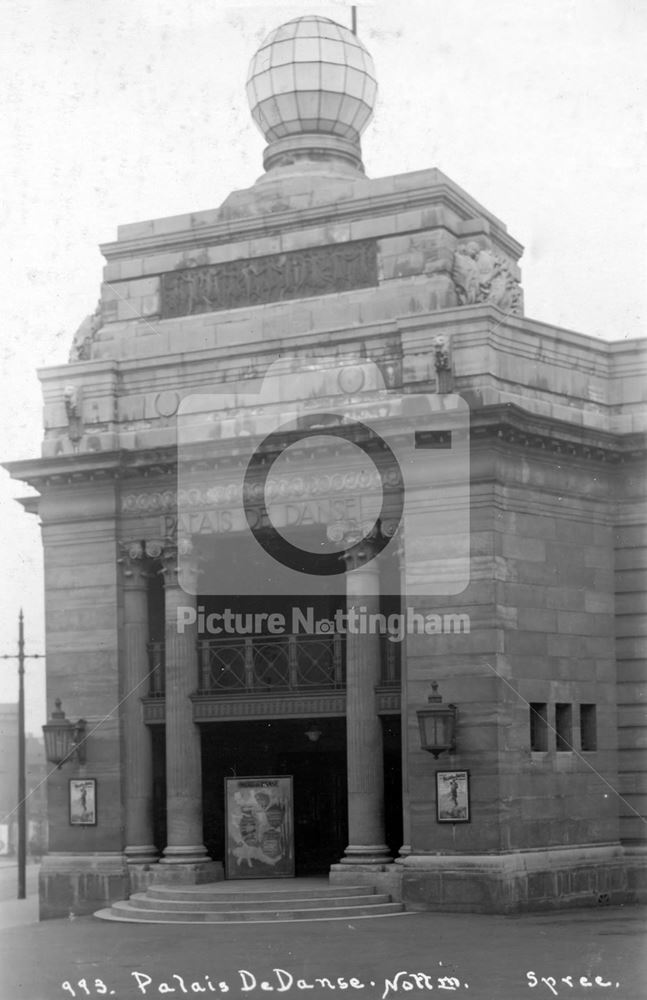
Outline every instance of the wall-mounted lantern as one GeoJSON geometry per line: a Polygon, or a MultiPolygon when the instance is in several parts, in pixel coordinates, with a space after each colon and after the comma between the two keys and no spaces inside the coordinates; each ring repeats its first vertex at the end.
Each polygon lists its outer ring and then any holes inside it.
{"type": "Polygon", "coordinates": [[[443,705],[441,696],[437,693],[438,684],[435,680],[432,684],[432,693],[428,698],[428,707],[417,711],[420,733],[421,748],[433,754],[436,759],[444,751],[453,752],[456,748],[456,735],[457,707],[452,704],[443,705]]]}
{"type": "Polygon", "coordinates": [[[85,764],[85,745],[86,723],[85,719],[80,719],[75,723],[67,719],[61,707],[61,701],[58,697],[55,702],[55,708],[47,724],[42,727],[44,736],[46,757],[49,762],[56,764],[59,768],[69,760],[75,760],[79,764],[85,764]]]}

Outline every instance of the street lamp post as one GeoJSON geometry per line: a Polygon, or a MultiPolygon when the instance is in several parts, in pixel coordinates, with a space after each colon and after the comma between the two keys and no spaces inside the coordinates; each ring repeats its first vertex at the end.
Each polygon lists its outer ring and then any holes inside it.
{"type": "Polygon", "coordinates": [[[26,899],[26,778],[24,677],[26,659],[39,659],[44,658],[42,654],[26,654],[24,650],[24,618],[22,609],[20,609],[18,624],[18,654],[0,654],[1,659],[18,659],[19,692],[18,707],[18,847],[17,853],[18,867],[18,888],[17,899],[26,899]]]}

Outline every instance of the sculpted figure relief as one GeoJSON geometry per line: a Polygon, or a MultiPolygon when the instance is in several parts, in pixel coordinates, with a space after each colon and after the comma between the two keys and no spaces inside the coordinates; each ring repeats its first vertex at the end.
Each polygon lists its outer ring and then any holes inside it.
{"type": "Polygon", "coordinates": [[[63,398],[68,425],[68,436],[73,445],[76,447],[83,436],[83,427],[81,409],[81,391],[79,387],[70,384],[65,386],[63,392],[63,398]]]}
{"type": "Polygon", "coordinates": [[[99,300],[93,314],[86,317],[76,332],[74,336],[68,360],[70,362],[90,360],[92,347],[98,333],[102,326],[101,300],[99,300]]]}
{"type": "Polygon", "coordinates": [[[518,281],[514,277],[506,260],[488,248],[483,248],[473,240],[466,244],[459,246],[455,252],[452,273],[459,303],[465,305],[483,302],[491,302],[504,310],[514,314],[522,314],[522,292],[518,281]]]}
{"type": "Polygon", "coordinates": [[[161,314],[163,318],[193,314],[335,292],[377,284],[377,253],[375,241],[365,240],[347,244],[318,247],[243,260],[207,265],[196,263],[162,275],[161,287],[162,295],[161,314]]]}
{"type": "Polygon", "coordinates": [[[441,334],[434,339],[434,363],[436,371],[438,372],[451,370],[450,348],[449,339],[441,334]]]}

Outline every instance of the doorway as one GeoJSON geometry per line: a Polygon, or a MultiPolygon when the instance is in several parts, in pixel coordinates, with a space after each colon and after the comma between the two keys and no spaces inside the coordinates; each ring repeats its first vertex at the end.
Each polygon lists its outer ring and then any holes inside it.
{"type": "Polygon", "coordinates": [[[346,732],[344,717],[313,719],[283,719],[267,721],[225,722],[202,726],[202,749],[204,842],[211,857],[223,858],[225,850],[225,819],[224,778],[229,777],[293,775],[296,876],[327,874],[331,865],[340,859],[347,844],[346,732]]]}

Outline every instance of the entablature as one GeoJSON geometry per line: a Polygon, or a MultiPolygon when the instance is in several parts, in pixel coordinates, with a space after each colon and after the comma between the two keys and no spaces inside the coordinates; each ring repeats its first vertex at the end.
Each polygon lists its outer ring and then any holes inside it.
{"type": "MultiPolygon", "coordinates": [[[[647,433],[616,434],[581,425],[577,425],[529,413],[513,403],[472,409],[470,435],[473,442],[488,440],[591,461],[614,464],[640,460],[646,455],[647,433]]],[[[128,482],[162,479],[171,482],[177,475],[177,447],[170,446],[164,448],[134,451],[124,449],[103,453],[85,453],[10,462],[3,465],[13,478],[27,483],[41,492],[46,489],[71,486],[79,482],[94,482],[99,486],[104,482],[112,480],[128,482]]],[[[204,462],[224,463],[236,461],[235,455],[227,454],[226,442],[206,443],[194,452],[196,462],[204,469],[204,462]]]]}

